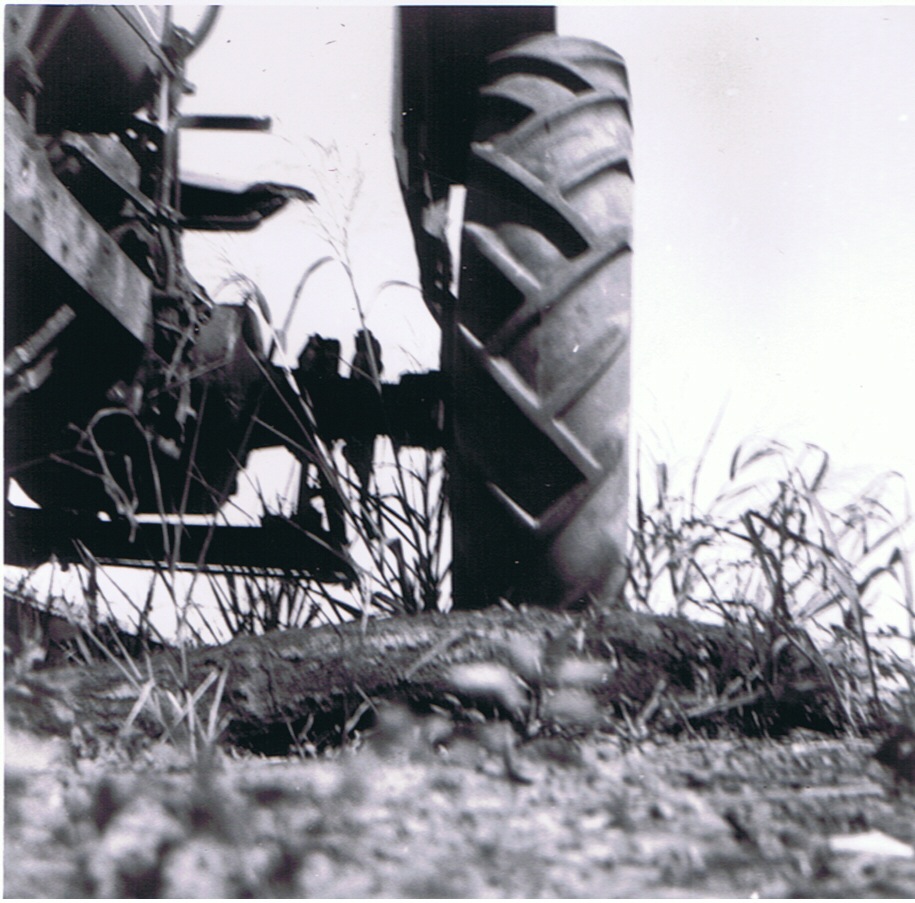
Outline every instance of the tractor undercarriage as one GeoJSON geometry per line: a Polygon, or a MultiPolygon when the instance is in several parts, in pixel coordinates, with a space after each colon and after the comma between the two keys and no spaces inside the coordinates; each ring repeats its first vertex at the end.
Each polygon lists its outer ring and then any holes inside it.
{"type": "Polygon", "coordinates": [[[239,185],[181,175],[178,162],[182,129],[266,130],[263,116],[182,116],[186,60],[207,36],[216,18],[211,8],[193,33],[176,25],[164,8],[9,6],[5,16],[6,255],[5,268],[5,557],[8,564],[30,567],[49,559],[212,569],[248,567],[347,582],[353,577],[342,513],[345,491],[327,465],[327,449],[341,441],[364,489],[374,439],[447,452],[455,530],[455,605],[474,608],[510,596],[553,605],[616,594],[624,571],[627,464],[629,192],[631,187],[628,96],[622,60],[597,45],[554,37],[554,11],[538,7],[400,9],[393,146],[426,303],[442,328],[442,372],[406,375],[397,383],[381,384],[374,336],[357,336],[370,367],[340,374],[339,343],[314,335],[292,370],[276,365],[258,326],[267,310],[257,292],[235,305],[216,305],[185,265],[181,239],[186,230],[248,231],[288,203],[314,203],[306,188],[269,182],[239,185]],[[284,446],[301,464],[301,483],[291,517],[267,516],[259,527],[226,526],[220,516],[253,449],[284,446]],[[458,184],[469,191],[459,281],[445,236],[441,210],[458,184]],[[37,507],[10,504],[12,480],[37,507]]]}

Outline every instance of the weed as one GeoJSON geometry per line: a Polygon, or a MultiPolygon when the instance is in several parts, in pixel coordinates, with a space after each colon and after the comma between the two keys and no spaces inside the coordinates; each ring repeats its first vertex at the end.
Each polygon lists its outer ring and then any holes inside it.
{"type": "MultiPolygon", "coordinates": [[[[325,484],[335,487],[334,502],[325,502],[324,519],[331,520],[329,508],[336,507],[346,536],[350,536],[349,555],[360,575],[357,598],[343,598],[324,587],[313,586],[313,598],[321,609],[352,616],[357,610],[362,616],[372,613],[401,614],[446,607],[446,579],[450,565],[446,557],[447,519],[445,477],[442,453],[403,448],[388,439],[353,439],[337,447],[320,446],[319,460],[314,461],[320,477],[312,495],[320,495],[325,484]]],[[[350,364],[350,379],[367,382],[380,397],[383,366],[380,347],[366,323],[366,307],[357,282],[351,254],[350,227],[363,180],[359,171],[347,179],[336,147],[313,144],[322,162],[316,168],[320,204],[311,209],[313,225],[329,252],[307,265],[298,283],[282,328],[272,336],[270,348],[293,385],[292,370],[286,358],[285,341],[294,315],[313,276],[326,265],[341,268],[362,328],[356,336],[356,352],[350,364]]],[[[295,412],[303,428],[313,422],[309,399],[297,391],[303,410],[295,412]]],[[[409,285],[399,282],[382,284],[377,294],[394,285],[409,285]]]]}
{"type": "MultiPolygon", "coordinates": [[[[905,535],[911,517],[896,515],[889,500],[899,475],[885,475],[848,500],[836,503],[836,491],[829,484],[830,456],[812,444],[797,452],[776,441],[738,446],[731,459],[727,480],[705,511],[699,507],[696,497],[701,460],[693,472],[688,495],[673,491],[666,464],[654,465],[652,500],[640,454],[636,478],[636,520],[632,534],[630,591],[633,603],[648,609],[752,628],[749,635],[758,639],[759,677],[771,679],[780,655],[788,647],[805,656],[829,679],[850,727],[861,727],[884,719],[883,691],[891,684],[911,684],[915,644],[911,575],[905,535]],[[903,626],[881,626],[895,614],[903,626]],[[879,641],[889,638],[903,641],[895,648],[879,641]]],[[[731,688],[733,699],[712,701],[712,708],[746,701],[751,674],[743,685],[731,688]]]]}

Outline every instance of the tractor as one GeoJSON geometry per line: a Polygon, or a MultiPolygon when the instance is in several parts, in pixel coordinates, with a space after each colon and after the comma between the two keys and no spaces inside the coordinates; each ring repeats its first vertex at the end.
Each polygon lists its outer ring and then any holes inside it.
{"type": "MultiPolygon", "coordinates": [[[[167,559],[189,568],[253,567],[341,582],[353,577],[335,477],[322,468],[317,443],[364,442],[385,434],[401,445],[445,449],[453,536],[453,606],[466,610],[505,600],[558,607],[618,600],[626,577],[631,229],[631,124],[627,78],[622,58],[594,42],[557,36],[554,11],[546,7],[404,7],[397,12],[392,149],[413,237],[425,303],[441,327],[441,368],[388,383],[339,374],[339,345],[328,339],[310,341],[291,371],[274,364],[252,307],[214,303],[183,261],[182,235],[193,230],[251,230],[286,204],[315,202],[307,187],[264,182],[241,184],[181,175],[179,135],[186,129],[268,130],[265,117],[182,115],[186,62],[211,33],[219,11],[209,7],[192,30],[177,25],[167,7],[6,5],[5,15],[5,561],[26,568],[51,559],[77,563],[88,549],[94,561],[141,565],[167,559]],[[214,515],[226,504],[253,449],[286,447],[303,463],[296,514],[243,528],[189,515],[214,515]],[[457,185],[467,189],[460,249],[449,246],[443,214],[457,185]],[[34,505],[14,504],[13,481],[34,505]],[[179,519],[181,536],[163,528],[179,519]]],[[[371,366],[375,339],[363,333],[362,347],[371,366]]]]}

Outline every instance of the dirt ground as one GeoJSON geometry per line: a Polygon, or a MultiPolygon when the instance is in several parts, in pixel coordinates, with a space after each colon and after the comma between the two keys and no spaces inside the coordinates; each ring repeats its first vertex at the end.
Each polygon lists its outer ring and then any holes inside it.
{"type": "Polygon", "coordinates": [[[269,759],[216,752],[192,764],[186,752],[157,743],[127,761],[121,753],[74,760],[72,743],[10,735],[6,748],[5,897],[695,897],[911,897],[915,891],[915,793],[898,787],[873,757],[873,741],[824,740],[802,733],[780,742],[739,740],[645,742],[625,745],[605,733],[574,739],[541,739],[518,745],[506,724],[481,725],[466,735],[455,735],[435,720],[395,711],[382,727],[342,749],[313,758],[269,759]]]}

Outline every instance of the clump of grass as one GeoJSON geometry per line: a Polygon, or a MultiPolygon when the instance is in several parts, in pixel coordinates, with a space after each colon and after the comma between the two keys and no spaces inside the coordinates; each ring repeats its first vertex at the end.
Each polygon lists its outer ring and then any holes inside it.
{"type": "MultiPolygon", "coordinates": [[[[639,459],[629,587],[634,606],[750,628],[749,637],[760,638],[758,678],[772,681],[781,652],[788,646],[808,658],[829,681],[847,724],[852,730],[886,722],[888,704],[897,710],[900,704],[892,689],[912,690],[915,622],[910,561],[905,532],[910,523],[907,505],[902,517],[892,506],[892,491],[904,487],[898,474],[888,474],[841,500],[830,482],[830,457],[824,450],[810,444],[797,451],[775,440],[741,445],[734,451],[725,483],[705,509],[696,502],[701,463],[694,469],[688,492],[678,492],[671,487],[668,466],[659,462],[648,475],[639,459]]],[[[731,688],[734,699],[746,697],[753,675],[742,686],[731,688]]]]}
{"type": "MultiPolygon", "coordinates": [[[[345,614],[408,614],[448,607],[447,580],[450,564],[447,552],[448,518],[443,453],[400,447],[389,438],[371,439],[367,449],[353,448],[354,443],[316,443],[318,454],[312,463],[323,482],[313,488],[317,497],[328,484],[334,488],[336,516],[342,518],[350,542],[349,557],[359,574],[358,594],[347,598],[323,585],[312,586],[312,595],[322,608],[345,614]]],[[[366,320],[366,306],[356,278],[351,251],[351,224],[364,180],[358,168],[348,174],[336,145],[324,146],[313,140],[319,163],[315,165],[317,205],[309,209],[314,231],[329,251],[308,264],[299,280],[283,325],[272,337],[270,352],[286,370],[289,385],[295,382],[284,351],[290,324],[312,278],[325,266],[335,266],[341,270],[361,327],[349,377],[369,383],[381,396],[383,367],[378,347],[366,320]]],[[[300,426],[304,432],[314,431],[309,399],[301,396],[300,426]]],[[[409,283],[394,280],[377,288],[378,294],[393,286],[419,289],[409,283]]],[[[325,497],[325,518],[329,518],[325,497]]]]}
{"type": "MultiPolygon", "coordinates": [[[[220,708],[228,673],[214,667],[195,685],[190,682],[186,646],[174,647],[154,631],[141,646],[137,637],[123,630],[114,619],[101,619],[91,625],[85,618],[71,623],[55,613],[53,622],[40,616],[52,611],[49,602],[41,606],[24,587],[5,586],[6,608],[16,610],[15,623],[6,625],[6,691],[15,694],[17,686],[35,668],[68,663],[77,667],[100,662],[110,663],[131,690],[136,700],[114,735],[97,736],[76,724],[70,734],[71,752],[78,758],[125,754],[129,757],[148,747],[148,738],[158,736],[186,755],[191,762],[210,761],[227,724],[220,708]],[[154,669],[152,653],[165,656],[154,669]],[[166,682],[159,678],[164,668],[170,677],[166,682]],[[67,624],[70,630],[62,631],[61,624],[67,624]]],[[[31,727],[29,709],[18,706],[15,715],[27,729],[31,727]]]]}

